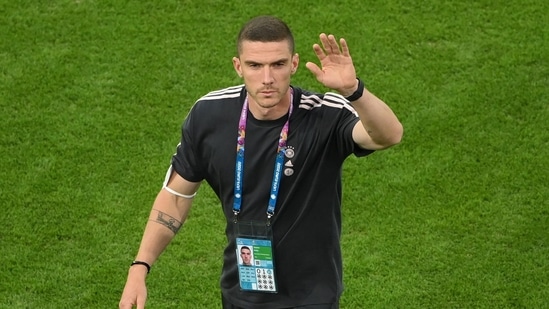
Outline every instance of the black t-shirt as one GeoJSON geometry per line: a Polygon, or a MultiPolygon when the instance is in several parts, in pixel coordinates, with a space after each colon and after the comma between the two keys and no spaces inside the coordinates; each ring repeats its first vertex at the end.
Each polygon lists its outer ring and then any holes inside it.
{"type": "MultiPolygon", "coordinates": [[[[333,93],[317,94],[294,87],[293,112],[289,120],[289,131],[282,179],[273,221],[274,249],[278,293],[274,294],[240,291],[232,219],[238,125],[246,92],[244,86],[236,86],[212,92],[198,100],[192,108],[183,125],[182,140],[172,161],[173,168],[184,179],[195,182],[206,180],[220,199],[227,222],[226,229],[228,244],[224,252],[224,262],[221,280],[221,289],[224,296],[235,305],[247,308],[275,308],[335,302],[342,291],[342,265],[340,245],[341,223],[341,167],[346,157],[353,153],[358,156],[369,155],[372,151],[359,148],[352,140],[352,130],[358,119],[355,111],[341,96],[333,93]]],[[[288,116],[272,121],[259,121],[248,111],[244,167],[242,206],[239,221],[265,220],[280,132],[288,116]]]]}

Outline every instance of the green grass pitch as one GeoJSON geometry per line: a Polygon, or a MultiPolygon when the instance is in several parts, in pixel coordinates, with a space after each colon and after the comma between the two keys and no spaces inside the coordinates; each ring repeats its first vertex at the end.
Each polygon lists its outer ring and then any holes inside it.
{"type": "MultiPolygon", "coordinates": [[[[0,0],[0,208],[0,308],[116,308],[125,282],[128,266],[136,253],[147,216],[179,139],[181,123],[193,102],[208,91],[241,83],[231,66],[236,35],[243,22],[258,14],[273,14],[285,19],[293,30],[301,65],[292,83],[308,89],[324,91],[304,66],[305,61],[316,61],[312,48],[322,31],[347,38],[358,73],[370,90],[389,103],[405,127],[402,144],[364,159],[349,158],[344,167],[343,246],[345,291],[341,300],[341,308],[549,308],[549,21],[549,2],[532,0],[518,1],[414,1],[311,1],[220,1],[0,0]]],[[[188,222],[155,265],[148,279],[149,295],[148,308],[220,308],[219,277],[225,240],[220,206],[206,184],[200,190],[188,222]]]]}

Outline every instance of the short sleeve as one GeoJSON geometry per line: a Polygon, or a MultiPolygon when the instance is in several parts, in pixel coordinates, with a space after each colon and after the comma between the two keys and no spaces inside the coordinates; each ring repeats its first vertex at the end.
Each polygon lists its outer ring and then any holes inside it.
{"type": "Polygon", "coordinates": [[[177,147],[176,152],[172,158],[172,168],[183,178],[192,182],[198,182],[204,180],[204,174],[202,166],[199,159],[199,153],[197,153],[197,146],[193,140],[194,132],[197,129],[194,124],[194,118],[195,109],[193,108],[184,121],[182,127],[181,141],[177,147]]]}

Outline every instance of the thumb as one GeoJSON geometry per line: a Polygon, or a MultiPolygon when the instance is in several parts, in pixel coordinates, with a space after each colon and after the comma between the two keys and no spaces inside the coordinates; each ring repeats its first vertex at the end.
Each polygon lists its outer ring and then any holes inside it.
{"type": "Polygon", "coordinates": [[[307,62],[305,66],[310,71],[316,76],[317,80],[321,81],[322,79],[323,72],[322,71],[318,65],[312,62],[307,62]]]}

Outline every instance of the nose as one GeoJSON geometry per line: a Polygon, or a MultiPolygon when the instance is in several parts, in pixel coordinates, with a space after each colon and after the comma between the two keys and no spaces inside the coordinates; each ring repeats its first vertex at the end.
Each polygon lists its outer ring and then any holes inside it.
{"type": "Polygon", "coordinates": [[[263,84],[265,85],[269,85],[273,83],[274,81],[273,75],[270,66],[265,66],[264,69],[263,80],[263,84]]]}

